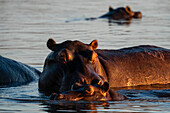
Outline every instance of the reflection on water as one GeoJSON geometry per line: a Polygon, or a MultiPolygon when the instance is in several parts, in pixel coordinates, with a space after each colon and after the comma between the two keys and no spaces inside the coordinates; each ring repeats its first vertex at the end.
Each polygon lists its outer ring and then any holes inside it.
{"type": "MultiPolygon", "coordinates": [[[[97,39],[99,43],[99,48],[114,49],[132,46],[149,44],[150,45],[155,45],[170,48],[170,13],[169,0],[159,1],[161,0],[149,0],[145,1],[141,0],[132,1],[116,0],[107,1],[99,0],[81,0],[77,1],[69,0],[56,1],[52,0],[48,0],[44,1],[40,0],[0,0],[0,55],[28,64],[40,70],[42,70],[45,57],[48,55],[49,51],[46,46],[46,41],[50,38],[54,38],[57,42],[61,42],[65,40],[79,40],[89,44],[93,39],[97,39]],[[115,8],[128,5],[135,11],[140,10],[144,16],[141,20],[133,19],[127,26],[123,21],[117,24],[117,21],[110,21],[106,19],[98,19],[94,21],[85,21],[84,18],[98,17],[107,12],[110,5],[115,8]],[[77,21],[70,21],[75,20],[77,21]]],[[[87,102],[81,101],[75,102],[51,101],[45,96],[38,92],[38,81],[25,85],[16,87],[0,88],[0,112],[34,112],[36,113],[43,112],[103,112],[107,111],[114,112],[159,112],[170,112],[170,90],[169,86],[161,86],[161,88],[156,86],[147,88],[143,86],[137,88],[131,87],[119,89],[119,92],[128,96],[129,100],[120,101],[98,102],[87,102]]]]}
{"type": "Polygon", "coordinates": [[[134,89],[124,90],[126,89],[118,90],[119,94],[120,93],[128,96],[129,100],[119,101],[108,101],[104,102],[100,101],[63,101],[49,100],[49,97],[45,96],[42,94],[38,92],[38,88],[37,81],[33,82],[28,85],[18,86],[19,87],[1,88],[0,91],[1,91],[0,96],[1,103],[0,104],[0,111],[3,112],[7,111],[14,112],[86,112],[107,112],[105,111],[112,112],[143,112],[169,112],[170,108],[168,107],[170,104],[170,86],[167,86],[164,90],[163,88],[159,89],[163,85],[158,85],[153,87],[152,89],[148,90],[148,88],[142,90],[142,89],[138,90],[134,89]]]}

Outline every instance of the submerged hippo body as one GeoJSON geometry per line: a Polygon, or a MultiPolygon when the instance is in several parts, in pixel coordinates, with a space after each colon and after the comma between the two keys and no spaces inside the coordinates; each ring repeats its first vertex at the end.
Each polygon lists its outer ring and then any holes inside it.
{"type": "Polygon", "coordinates": [[[0,56],[0,84],[1,86],[5,85],[6,86],[15,86],[24,84],[30,82],[34,80],[37,80],[39,78],[40,72],[34,68],[20,62],[15,61],[8,58],[7,58],[0,56]]]}
{"type": "MultiPolygon", "coordinates": [[[[104,50],[96,49],[98,45],[97,39],[93,41],[89,44],[85,44],[79,41],[66,41],[62,43],[58,44],[53,40],[49,39],[47,43],[48,48],[53,51],[47,56],[44,66],[44,68],[39,80],[39,88],[40,90],[56,92],[62,92],[81,89],[83,87],[88,84],[100,84],[101,86],[105,83],[109,83],[109,87],[121,87],[141,85],[160,84],[165,84],[170,83],[170,50],[154,46],[139,46],[128,48],[116,50],[104,50]]],[[[109,88],[108,93],[114,96],[114,93],[111,93],[109,88]]],[[[122,96],[118,96],[117,99],[122,96]]]]}

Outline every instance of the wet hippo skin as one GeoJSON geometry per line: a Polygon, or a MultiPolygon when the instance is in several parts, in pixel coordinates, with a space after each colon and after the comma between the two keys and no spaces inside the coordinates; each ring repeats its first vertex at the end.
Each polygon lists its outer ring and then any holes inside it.
{"type": "MultiPolygon", "coordinates": [[[[66,41],[62,43],[57,44],[53,39],[49,39],[47,43],[47,47],[52,51],[47,57],[45,61],[44,68],[39,80],[39,87],[40,91],[43,91],[60,93],[68,91],[76,91],[87,85],[100,84],[101,86],[105,83],[109,83],[109,87],[121,87],[142,85],[161,84],[165,84],[170,83],[170,70],[169,72],[170,64],[170,50],[159,47],[146,45],[127,48],[120,49],[116,50],[106,50],[96,49],[98,45],[97,39],[93,41],[89,44],[85,44],[79,41],[66,41]]],[[[110,89],[108,90],[109,94],[111,94],[110,89]]],[[[97,89],[101,89],[98,86],[97,89]]]]}
{"type": "Polygon", "coordinates": [[[142,46],[139,46],[117,50],[98,50],[96,51],[100,57],[99,58],[105,68],[106,71],[109,79],[109,83],[111,87],[118,87],[133,86],[142,85],[161,84],[166,84],[170,83],[170,70],[169,72],[170,64],[170,50],[159,47],[153,46],[146,45],[142,46]]]}
{"type": "Polygon", "coordinates": [[[39,71],[34,68],[20,62],[15,61],[11,59],[3,57],[4,56],[0,56],[0,84],[2,86],[15,86],[25,84],[38,79],[40,74],[40,71],[39,71]]]}

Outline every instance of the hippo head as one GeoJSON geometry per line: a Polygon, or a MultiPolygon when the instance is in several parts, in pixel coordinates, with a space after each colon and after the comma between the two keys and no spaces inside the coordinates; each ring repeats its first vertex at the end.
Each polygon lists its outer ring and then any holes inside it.
{"type": "Polygon", "coordinates": [[[92,41],[90,44],[85,44],[79,41],[66,41],[62,43],[58,44],[52,39],[47,40],[47,47],[52,51],[47,57],[45,61],[44,68],[39,80],[39,89],[54,92],[64,92],[70,90],[76,90],[82,86],[87,84],[91,84],[92,80],[93,82],[96,81],[101,83],[99,84],[104,84],[105,81],[107,81],[105,72],[102,67],[99,61],[97,53],[94,50],[97,48],[98,44],[97,40],[92,41]]]}
{"type": "Polygon", "coordinates": [[[142,14],[139,10],[138,12],[132,11],[130,7],[128,6],[124,7],[126,8],[122,7],[115,9],[110,6],[109,8],[109,12],[106,14],[100,17],[101,18],[107,18],[117,20],[125,19],[126,20],[131,20],[133,18],[142,18],[142,14]]]}
{"type": "Polygon", "coordinates": [[[43,71],[40,76],[39,83],[39,87],[40,91],[42,90],[46,92],[52,93],[54,92],[58,94],[52,94],[52,98],[59,100],[65,99],[66,100],[91,100],[89,101],[96,100],[111,100],[121,100],[125,98],[125,97],[115,92],[110,89],[109,88],[108,80],[104,68],[100,62],[99,57],[95,51],[96,47],[97,49],[98,44],[97,40],[93,40],[90,44],[85,44],[79,41],[66,41],[62,43],[56,44],[56,43],[53,39],[49,39],[47,42],[47,47],[52,51],[46,58],[44,66],[43,71]]]}

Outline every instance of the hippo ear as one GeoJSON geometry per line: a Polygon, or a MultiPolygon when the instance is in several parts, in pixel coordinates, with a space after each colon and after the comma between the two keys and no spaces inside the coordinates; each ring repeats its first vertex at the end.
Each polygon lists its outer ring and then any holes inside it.
{"type": "Polygon", "coordinates": [[[95,50],[98,46],[98,41],[97,40],[93,40],[90,44],[90,45],[92,48],[92,50],[95,50]]]}
{"type": "Polygon", "coordinates": [[[73,60],[73,54],[71,53],[72,52],[67,49],[63,49],[58,53],[59,59],[59,60],[64,61],[62,62],[67,63],[69,61],[73,60]]]}
{"type": "Polygon", "coordinates": [[[54,45],[55,47],[56,43],[53,39],[50,38],[47,42],[47,46],[50,50],[54,51],[55,50],[54,45]]]}
{"type": "Polygon", "coordinates": [[[109,12],[113,11],[114,10],[110,5],[109,8],[109,12]]]}
{"type": "Polygon", "coordinates": [[[135,15],[134,14],[129,6],[125,6],[127,7],[125,9],[127,13],[131,16],[135,15]]]}
{"type": "Polygon", "coordinates": [[[108,82],[104,82],[104,83],[101,87],[103,92],[108,92],[109,88],[110,90],[110,84],[109,86],[108,82]]]}

